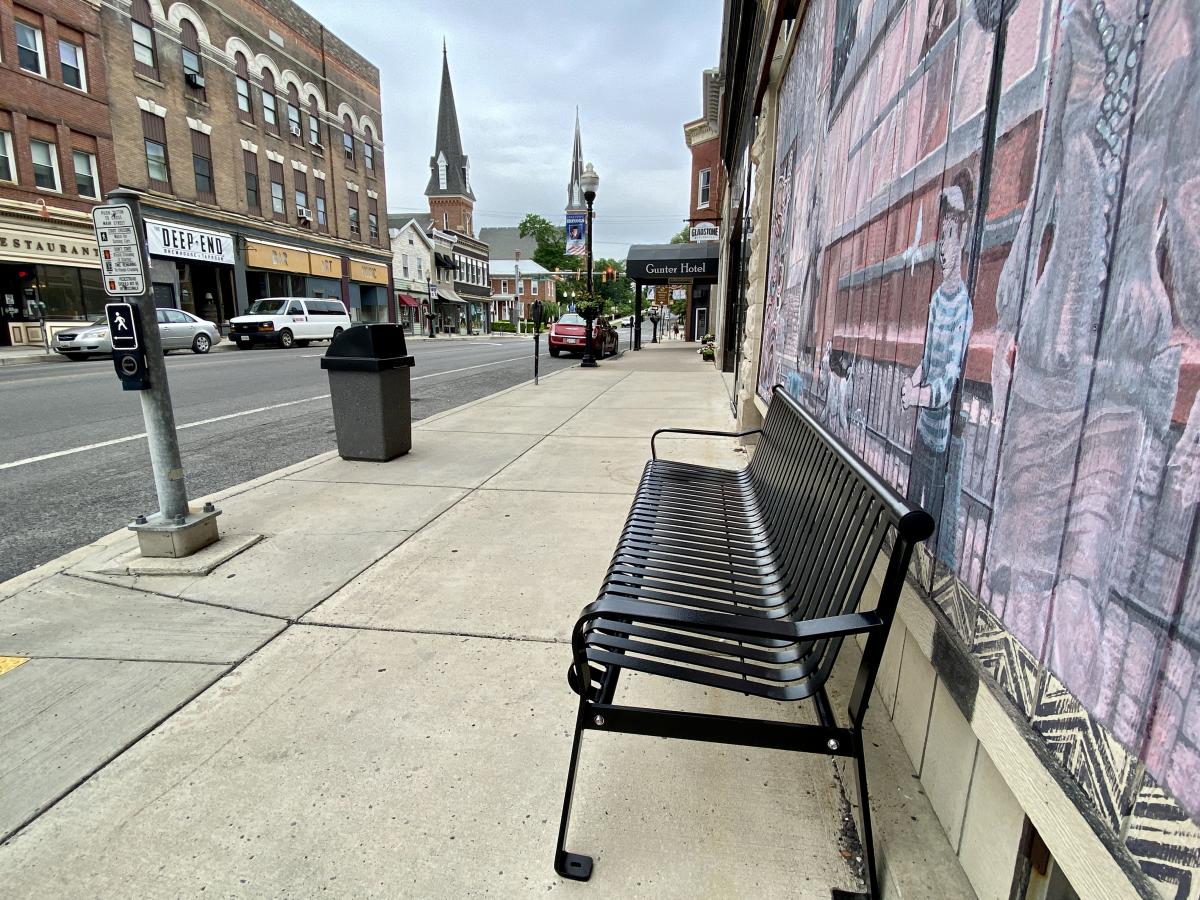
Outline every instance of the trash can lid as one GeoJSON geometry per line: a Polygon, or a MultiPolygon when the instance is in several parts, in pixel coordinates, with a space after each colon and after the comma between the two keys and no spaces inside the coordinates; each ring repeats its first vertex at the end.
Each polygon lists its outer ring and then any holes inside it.
{"type": "Polygon", "coordinates": [[[321,369],[348,371],[380,371],[386,369],[414,366],[414,360],[407,352],[404,332],[400,325],[388,323],[373,323],[352,326],[334,337],[321,362],[321,369]]]}

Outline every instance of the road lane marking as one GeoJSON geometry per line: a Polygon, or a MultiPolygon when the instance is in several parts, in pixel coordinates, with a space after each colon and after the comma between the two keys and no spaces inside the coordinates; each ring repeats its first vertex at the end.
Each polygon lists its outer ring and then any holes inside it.
{"type": "MultiPolygon", "coordinates": [[[[88,451],[140,440],[146,438],[146,432],[136,434],[85,445],[0,464],[0,471],[88,451]]],[[[177,425],[176,430],[183,430],[282,408],[330,398],[330,394],[326,393],[321,395],[271,405],[177,425]]],[[[522,356],[413,377],[412,381],[443,376],[526,359],[526,356],[522,356]]]]}

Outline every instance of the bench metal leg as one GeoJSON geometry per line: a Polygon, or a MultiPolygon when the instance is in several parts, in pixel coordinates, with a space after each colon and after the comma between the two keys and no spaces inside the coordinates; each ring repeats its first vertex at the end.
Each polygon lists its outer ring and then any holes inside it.
{"type": "Polygon", "coordinates": [[[574,788],[581,743],[584,730],[584,717],[587,711],[587,700],[581,697],[576,723],[566,785],[555,859],[555,870],[560,876],[575,880],[586,881],[592,876],[593,862],[591,857],[565,851],[565,843],[569,825],[574,788]]]}
{"type": "Polygon", "coordinates": [[[857,781],[862,829],[861,836],[864,853],[864,866],[868,889],[868,896],[873,900],[878,900],[881,896],[878,882],[872,828],[864,750],[861,730],[856,729],[854,759],[857,775],[857,781]]]}

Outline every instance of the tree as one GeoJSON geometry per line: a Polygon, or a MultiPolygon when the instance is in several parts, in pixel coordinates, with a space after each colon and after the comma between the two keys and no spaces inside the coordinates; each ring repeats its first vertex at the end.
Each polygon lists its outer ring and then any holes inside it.
{"type": "Polygon", "coordinates": [[[526,215],[519,225],[519,235],[523,238],[533,236],[538,246],[533,256],[533,260],[552,272],[567,270],[579,270],[581,263],[580,258],[566,255],[566,246],[565,229],[555,225],[540,215],[532,213],[526,215]]]}
{"type": "Polygon", "coordinates": [[[611,258],[594,259],[594,286],[596,293],[605,300],[605,315],[614,307],[620,309],[622,315],[632,311],[634,296],[632,284],[625,274],[625,261],[611,258]],[[607,281],[604,280],[605,272],[611,268],[614,276],[607,281]]]}
{"type": "Polygon", "coordinates": [[[690,225],[685,224],[679,232],[670,238],[669,243],[674,244],[690,242],[690,225]]]}

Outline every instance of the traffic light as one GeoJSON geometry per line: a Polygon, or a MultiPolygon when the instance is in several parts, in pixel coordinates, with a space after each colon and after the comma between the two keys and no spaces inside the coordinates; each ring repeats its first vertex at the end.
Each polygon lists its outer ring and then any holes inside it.
{"type": "Polygon", "coordinates": [[[611,280],[615,280],[616,276],[614,268],[612,266],[606,267],[605,278],[606,281],[611,280]]]}

